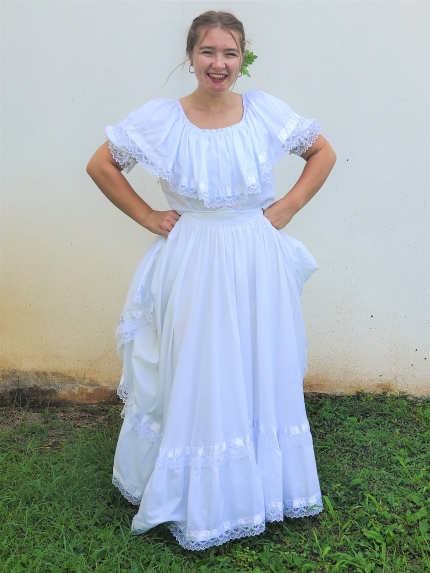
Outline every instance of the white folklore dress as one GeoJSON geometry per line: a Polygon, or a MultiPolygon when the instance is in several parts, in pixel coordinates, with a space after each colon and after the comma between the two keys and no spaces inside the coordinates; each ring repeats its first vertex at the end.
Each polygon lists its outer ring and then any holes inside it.
{"type": "Polygon", "coordinates": [[[178,99],[153,99],[115,126],[106,127],[111,153],[127,173],[137,162],[159,178],[170,208],[182,215],[167,238],[157,235],[136,271],[117,330],[124,366],[118,394],[124,400],[123,423],[114,457],[113,482],[128,500],[140,507],[132,522],[132,530],[140,534],[159,524],[170,521],[170,529],[183,548],[199,550],[236,538],[263,533],[266,522],[313,515],[323,510],[310,429],[304,405],[303,382],[306,365],[306,339],[300,303],[301,287],[318,265],[302,243],[272,226],[262,212],[275,201],[273,165],[287,153],[302,154],[317,138],[321,126],[294,113],[285,102],[258,90],[243,95],[244,116],[240,122],[228,128],[200,129],[188,120],[178,99]]]}

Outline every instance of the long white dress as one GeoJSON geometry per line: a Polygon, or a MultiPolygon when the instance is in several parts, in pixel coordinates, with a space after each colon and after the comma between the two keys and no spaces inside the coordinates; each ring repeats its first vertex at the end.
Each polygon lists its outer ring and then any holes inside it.
{"type": "Polygon", "coordinates": [[[312,515],[323,510],[310,429],[304,405],[303,382],[306,365],[306,339],[300,304],[301,287],[318,265],[302,243],[273,227],[262,212],[274,201],[273,165],[290,152],[301,154],[316,140],[321,127],[313,120],[298,116],[284,102],[259,90],[243,94],[244,115],[240,122],[230,127],[210,130],[198,128],[187,119],[178,100],[162,99],[150,101],[118,124],[106,128],[111,153],[127,173],[137,162],[159,177],[170,207],[182,215],[167,238],[157,235],[136,271],[116,333],[125,363],[118,393],[125,403],[122,426],[114,459],[113,482],[128,500],[139,506],[131,529],[140,534],[161,523],[170,522],[171,531],[183,548],[199,550],[237,538],[264,532],[265,522],[312,515]]]}

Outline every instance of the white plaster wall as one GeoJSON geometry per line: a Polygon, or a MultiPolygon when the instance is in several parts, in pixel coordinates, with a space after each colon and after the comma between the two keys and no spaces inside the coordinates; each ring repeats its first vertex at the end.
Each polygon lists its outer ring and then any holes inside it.
{"type": "MultiPolygon", "coordinates": [[[[251,69],[252,77],[238,80],[237,91],[262,89],[286,100],[299,114],[318,118],[339,159],[328,183],[288,227],[288,232],[303,241],[321,265],[306,287],[303,298],[309,341],[308,389],[339,392],[390,387],[418,395],[429,394],[428,187],[428,2],[333,2],[329,1],[263,2],[15,1],[2,1],[2,293],[3,307],[2,366],[4,370],[57,372],[112,387],[116,385],[121,365],[115,356],[113,334],[132,275],[152,236],[118,211],[99,192],[84,171],[92,152],[104,141],[104,125],[113,124],[152,97],[180,97],[193,90],[195,80],[187,71],[176,70],[164,88],[158,89],[183,56],[186,31],[193,17],[207,9],[231,9],[243,20],[258,59],[251,69]]],[[[166,208],[157,180],[137,166],[128,178],[154,208],[166,208]]],[[[277,167],[278,196],[286,193],[304,165],[300,158],[290,157],[277,167]]]]}

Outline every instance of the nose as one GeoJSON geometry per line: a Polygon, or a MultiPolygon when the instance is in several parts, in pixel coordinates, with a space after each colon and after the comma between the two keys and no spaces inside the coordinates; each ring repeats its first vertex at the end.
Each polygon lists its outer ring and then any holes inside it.
{"type": "Polygon", "coordinates": [[[222,55],[216,55],[212,65],[213,68],[219,70],[224,68],[225,67],[224,62],[224,56],[222,55]]]}

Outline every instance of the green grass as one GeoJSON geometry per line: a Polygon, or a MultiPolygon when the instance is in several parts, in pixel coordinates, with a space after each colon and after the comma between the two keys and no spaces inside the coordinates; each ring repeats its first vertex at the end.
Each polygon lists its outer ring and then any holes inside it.
{"type": "Polygon", "coordinates": [[[318,516],[269,524],[264,535],[239,540],[201,552],[183,551],[163,524],[142,536],[130,535],[130,522],[136,510],[110,485],[112,460],[120,423],[118,409],[111,407],[54,408],[38,411],[22,408],[2,409],[0,428],[0,572],[76,573],[96,571],[100,573],[181,572],[370,572],[401,573],[430,571],[430,403],[428,399],[410,400],[403,396],[359,394],[347,397],[307,398],[307,409],[313,432],[319,473],[326,510],[318,516]]]}

